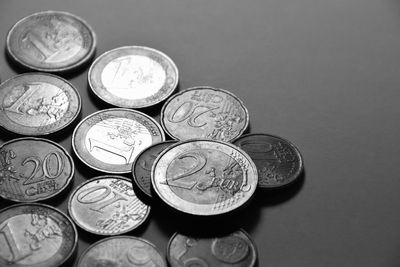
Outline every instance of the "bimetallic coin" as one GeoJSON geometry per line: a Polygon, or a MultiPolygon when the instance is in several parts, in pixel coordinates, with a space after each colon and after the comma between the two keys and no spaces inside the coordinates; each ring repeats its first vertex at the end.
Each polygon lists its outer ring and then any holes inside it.
{"type": "Polygon", "coordinates": [[[212,267],[236,266],[237,267],[251,267],[255,265],[257,256],[256,247],[246,232],[242,230],[240,230],[226,236],[211,238],[195,238],[176,233],[170,239],[167,250],[167,257],[168,261],[172,267],[185,267],[189,266],[212,267]]]}
{"type": "Polygon", "coordinates": [[[237,139],[233,143],[247,152],[257,166],[259,179],[258,182],[258,186],[262,188],[275,188],[289,184],[296,180],[300,175],[303,169],[303,162],[302,157],[298,149],[290,142],[280,137],[261,133],[257,134],[251,134],[245,135],[237,139]]]}
{"type": "Polygon", "coordinates": [[[60,130],[68,126],[78,115],[81,109],[81,99],[79,93],[69,82],[62,78],[54,75],[39,73],[28,73],[13,77],[0,85],[0,125],[8,130],[18,134],[35,136],[40,135],[46,135],[60,130]]]}
{"type": "Polygon", "coordinates": [[[24,138],[15,139],[5,143],[0,146],[0,196],[6,199],[19,202],[32,202],[44,200],[52,197],[58,194],[66,188],[72,179],[74,172],[74,163],[71,157],[64,148],[52,141],[45,139],[28,137],[24,138]]]}
{"type": "Polygon", "coordinates": [[[248,126],[249,120],[248,112],[241,100],[231,93],[225,90],[208,87],[195,87],[183,91],[172,96],[163,106],[161,113],[161,123],[163,128],[172,138],[180,140],[185,140],[197,138],[219,140],[228,142],[240,136],[248,126]]]}
{"type": "Polygon", "coordinates": [[[40,71],[51,72],[58,72],[70,70],[79,67],[91,58],[94,54],[96,43],[96,37],[94,32],[88,24],[82,19],[70,13],[57,11],[45,11],[32,14],[18,21],[10,30],[7,37],[7,51],[13,59],[22,65],[28,68],[40,71]]]}
{"type": "Polygon", "coordinates": [[[165,140],[164,132],[156,121],[147,115],[138,111],[127,109],[117,108],[99,111],[88,116],[80,122],[74,131],[72,138],[72,145],[75,152],[80,160],[92,168],[98,170],[108,173],[131,173],[132,163],[140,152],[151,145],[165,140]]]}
{"type": "Polygon", "coordinates": [[[62,212],[50,206],[42,204],[20,204],[11,206],[0,211],[0,266],[17,267],[50,267],[59,266],[71,256],[76,247],[78,238],[76,228],[70,219],[62,212]]]}
{"type": "Polygon", "coordinates": [[[204,140],[188,140],[171,146],[162,152],[153,164],[152,171],[152,184],[156,192],[162,200],[172,207],[183,212],[196,215],[215,215],[225,213],[233,210],[241,206],[249,200],[253,194],[257,186],[257,170],[255,165],[247,154],[232,144],[220,141],[204,140]]]}
{"type": "Polygon", "coordinates": [[[177,86],[179,77],[177,68],[175,64],[168,56],[161,52],[152,48],[137,46],[128,46],[114,49],[103,54],[97,58],[90,68],[88,75],[88,80],[91,88],[96,95],[104,101],[111,104],[119,107],[132,108],[141,108],[151,106],[161,102],[171,95],[177,86]]]}
{"type": "Polygon", "coordinates": [[[170,140],[152,145],[141,152],[137,157],[132,166],[132,171],[133,181],[142,192],[146,195],[151,198],[152,197],[151,186],[151,169],[154,162],[158,155],[165,149],[178,141],[170,140]]]}
{"type": "Polygon", "coordinates": [[[150,211],[150,207],[139,200],[133,190],[131,181],[125,177],[108,175],[94,178],[89,180],[78,186],[71,195],[68,204],[69,214],[78,226],[89,232],[100,235],[119,235],[130,231],[136,228],[146,220],[150,211]]]}
{"type": "Polygon", "coordinates": [[[83,252],[78,261],[77,267],[98,267],[102,266],[113,267],[137,267],[141,266],[146,267],[167,267],[167,264],[162,255],[154,245],[148,241],[141,238],[129,236],[117,236],[115,237],[105,238],[95,243],[83,252]]]}

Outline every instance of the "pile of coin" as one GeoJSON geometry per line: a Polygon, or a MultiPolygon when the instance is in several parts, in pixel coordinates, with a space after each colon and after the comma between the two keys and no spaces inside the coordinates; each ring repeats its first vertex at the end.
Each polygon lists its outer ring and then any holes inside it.
{"type": "Polygon", "coordinates": [[[160,51],[148,47],[128,46],[113,49],[99,56],[91,65],[88,75],[88,82],[92,91],[99,99],[116,107],[97,111],[81,120],[73,130],[72,145],[76,157],[87,166],[105,174],[90,179],[71,190],[68,186],[73,179],[75,166],[72,158],[64,148],[51,140],[37,137],[52,134],[67,127],[78,118],[82,105],[79,93],[72,84],[60,77],[46,72],[70,71],[82,66],[93,57],[96,45],[96,36],[90,26],[83,19],[65,12],[47,11],[33,14],[22,19],[13,26],[7,35],[7,50],[12,59],[24,67],[38,72],[25,73],[8,79],[0,85],[0,125],[8,131],[25,137],[10,140],[0,146],[0,196],[5,199],[22,203],[9,206],[0,212],[0,266],[58,266],[68,260],[75,250],[78,238],[76,226],[94,235],[111,236],[93,244],[79,257],[77,266],[167,266],[167,259],[170,266],[254,266],[256,261],[256,247],[246,232],[240,229],[221,236],[198,237],[175,233],[169,241],[166,257],[149,241],[128,234],[143,223],[148,217],[151,205],[164,205],[178,213],[201,217],[227,214],[244,207],[257,190],[276,188],[291,184],[299,178],[303,170],[303,161],[299,151],[291,142],[277,136],[261,133],[243,135],[249,124],[249,113],[242,101],[229,91],[207,86],[194,87],[175,93],[179,79],[178,69],[172,59],[160,51]],[[33,203],[54,197],[69,190],[68,215],[49,205],[33,203]],[[155,119],[137,109],[153,106],[163,102],[160,125],[155,119]]]}

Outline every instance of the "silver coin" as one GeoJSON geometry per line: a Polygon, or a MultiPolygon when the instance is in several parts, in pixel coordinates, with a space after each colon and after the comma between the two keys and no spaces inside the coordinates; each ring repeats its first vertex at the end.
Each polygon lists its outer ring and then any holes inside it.
{"type": "Polygon", "coordinates": [[[115,237],[105,238],[95,243],[85,250],[79,259],[76,267],[98,267],[102,266],[113,267],[137,267],[141,266],[146,267],[167,267],[167,264],[162,255],[154,245],[148,241],[141,238],[129,236],[117,236],[115,237]]]}
{"type": "Polygon", "coordinates": [[[180,140],[185,140],[197,138],[202,138],[225,141],[230,141],[240,136],[247,129],[249,122],[249,117],[247,109],[239,98],[226,90],[203,86],[187,89],[172,96],[169,100],[164,103],[161,113],[161,124],[164,129],[172,138],[180,140]]]}
{"type": "Polygon", "coordinates": [[[131,181],[125,177],[108,175],[94,178],[87,181],[78,186],[71,195],[68,204],[68,210],[70,215],[77,225],[83,229],[89,232],[100,235],[116,235],[125,233],[131,231],[141,225],[146,219],[150,211],[150,207],[139,200],[133,190],[131,181]]]}
{"type": "Polygon", "coordinates": [[[241,230],[226,236],[210,238],[195,238],[176,233],[170,239],[167,250],[167,257],[168,261],[172,267],[185,267],[189,266],[210,267],[226,267],[230,266],[243,267],[250,267],[255,266],[257,255],[256,248],[253,242],[245,231],[241,230]]]}
{"type": "Polygon", "coordinates": [[[18,21],[9,31],[7,37],[7,51],[13,59],[22,65],[28,68],[40,71],[51,72],[58,72],[70,70],[79,67],[90,59],[94,55],[96,44],[96,37],[94,32],[87,22],[80,18],[70,13],[58,11],[44,11],[29,15],[18,21]]]}
{"type": "Polygon", "coordinates": [[[42,73],[26,73],[10,78],[0,85],[0,125],[8,130],[18,134],[35,136],[51,134],[63,129],[76,119],[81,109],[81,98],[74,86],[64,79],[58,76],[42,73]]]}
{"type": "Polygon", "coordinates": [[[64,148],[52,141],[39,138],[28,137],[11,140],[5,143],[0,146],[0,196],[6,199],[19,202],[32,202],[44,200],[55,196],[63,191],[68,185],[72,179],[74,174],[74,163],[72,158],[64,148]]]}
{"type": "Polygon", "coordinates": [[[90,115],[81,121],[74,130],[72,138],[72,145],[75,152],[80,160],[92,168],[98,170],[108,173],[130,173],[133,162],[140,152],[151,145],[165,140],[164,134],[159,124],[153,119],[147,115],[141,112],[128,109],[117,108],[113,109],[108,109],[99,111],[90,115]]]}
{"type": "Polygon", "coordinates": [[[78,239],[76,228],[70,219],[62,212],[50,206],[42,204],[20,204],[11,206],[0,211],[0,266],[19,267],[25,266],[34,267],[50,267],[59,266],[70,258],[76,247],[78,239]]]}
{"type": "Polygon", "coordinates": [[[104,101],[111,104],[119,107],[132,108],[141,108],[151,106],[161,102],[173,93],[177,86],[179,77],[178,70],[174,62],[168,56],[161,52],[152,48],[137,46],[128,46],[114,49],[103,54],[97,58],[90,68],[88,75],[88,80],[91,88],[96,95],[104,101]]]}
{"type": "Polygon", "coordinates": [[[152,184],[156,192],[162,200],[172,207],[183,212],[196,215],[215,215],[229,212],[245,204],[252,196],[257,186],[257,168],[248,155],[243,151],[232,144],[220,141],[204,140],[188,140],[171,146],[162,152],[155,161],[152,168],[152,184]]]}

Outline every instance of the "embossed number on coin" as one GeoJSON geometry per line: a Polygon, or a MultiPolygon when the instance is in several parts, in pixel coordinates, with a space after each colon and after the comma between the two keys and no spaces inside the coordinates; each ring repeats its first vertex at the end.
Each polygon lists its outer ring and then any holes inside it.
{"type": "Polygon", "coordinates": [[[95,34],[89,25],[82,19],[70,13],[57,11],[45,11],[33,14],[26,17],[17,22],[10,30],[7,37],[7,49],[12,58],[23,66],[40,71],[55,72],[70,70],[80,66],[91,58],[94,53],[96,44],[96,39],[95,34]]]}
{"type": "Polygon", "coordinates": [[[73,176],[74,172],[74,164],[71,157],[63,147],[47,139],[33,138],[23,138],[15,139],[5,143],[0,148],[0,196],[7,199],[20,202],[32,202],[47,199],[56,195],[66,188],[73,176]]]}
{"type": "Polygon", "coordinates": [[[82,184],[71,194],[68,207],[70,215],[77,225],[89,232],[101,235],[115,235],[128,232],[136,228],[144,222],[150,211],[150,207],[146,205],[138,199],[133,190],[131,182],[127,178],[119,176],[102,176],[92,179],[82,184]]]}
{"type": "Polygon", "coordinates": [[[176,94],[169,99],[164,105],[161,112],[161,122],[163,127],[168,134],[175,139],[184,140],[196,138],[203,138],[226,141],[230,141],[236,138],[242,134],[248,126],[249,120],[248,112],[241,100],[231,93],[225,90],[208,87],[194,87],[176,94]]]}
{"type": "Polygon", "coordinates": [[[157,194],[169,205],[183,212],[198,215],[214,215],[228,212],[239,207],[249,200],[255,191],[257,184],[257,171],[256,167],[247,154],[233,145],[222,141],[202,140],[189,140],[184,142],[179,143],[168,148],[158,157],[153,165],[152,172],[152,184],[157,194]]]}
{"type": "Polygon", "coordinates": [[[10,131],[24,135],[46,135],[60,130],[67,126],[76,118],[80,111],[81,107],[81,99],[77,90],[67,81],[60,77],[53,75],[41,73],[28,73],[13,77],[0,85],[0,125],[10,131]]]}
{"type": "Polygon", "coordinates": [[[195,238],[176,233],[170,239],[167,251],[167,257],[171,267],[185,267],[189,266],[212,267],[228,266],[247,267],[251,267],[255,265],[257,255],[255,246],[247,234],[242,229],[229,235],[221,237],[209,238],[195,238]]]}
{"type": "Polygon", "coordinates": [[[88,76],[90,86],[95,94],[105,101],[111,104],[119,107],[134,108],[140,108],[154,105],[166,99],[175,89],[178,83],[178,70],[175,64],[168,56],[161,52],[152,48],[137,46],[128,46],[114,49],[105,53],[97,58],[90,68],[88,76]]]}
{"type": "Polygon", "coordinates": [[[282,138],[276,136],[265,134],[249,134],[241,137],[234,141],[234,144],[238,146],[248,153],[257,166],[259,179],[258,186],[264,188],[273,188],[286,185],[296,180],[300,175],[303,169],[303,161],[299,150],[290,142],[282,138]]]}
{"type": "Polygon", "coordinates": [[[73,252],[76,246],[78,238],[76,228],[70,219],[64,214],[58,210],[47,205],[39,204],[19,204],[4,209],[0,211],[0,266],[19,267],[23,266],[38,267],[48,267],[59,266],[69,258],[73,252]]]}
{"type": "Polygon", "coordinates": [[[112,237],[101,240],[90,246],[81,256],[76,267],[89,267],[106,266],[108,267],[127,266],[160,267],[166,267],[167,265],[162,255],[154,245],[148,241],[140,238],[129,236],[115,236],[117,237],[112,237]]]}
{"type": "Polygon", "coordinates": [[[165,140],[164,134],[161,128],[157,122],[146,114],[134,110],[117,108],[113,109],[103,110],[92,114],[85,118],[76,128],[73,134],[72,142],[73,148],[79,159],[92,168],[109,173],[131,173],[132,163],[140,152],[151,145],[165,140]]]}

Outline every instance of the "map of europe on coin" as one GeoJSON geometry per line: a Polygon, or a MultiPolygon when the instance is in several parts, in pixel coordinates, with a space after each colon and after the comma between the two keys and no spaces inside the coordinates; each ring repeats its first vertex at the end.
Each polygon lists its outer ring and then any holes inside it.
{"type": "Polygon", "coordinates": [[[249,122],[249,115],[247,109],[239,98],[226,90],[203,86],[201,87],[196,87],[185,90],[174,95],[164,103],[161,113],[161,122],[162,126],[168,135],[175,139],[181,140],[185,140],[197,138],[202,138],[225,141],[230,141],[240,136],[247,129],[249,122]]]}
{"type": "Polygon", "coordinates": [[[94,32],[88,24],[82,19],[70,13],[58,11],[43,11],[27,16],[16,23],[10,30],[7,37],[7,51],[13,59],[22,65],[28,68],[40,71],[51,72],[58,72],[70,70],[79,67],[90,59],[93,55],[95,51],[96,41],[96,37],[94,32]]]}
{"type": "Polygon", "coordinates": [[[226,213],[240,207],[250,199],[256,189],[258,180],[257,169],[255,165],[247,154],[232,144],[220,141],[206,140],[188,140],[171,146],[162,152],[153,164],[152,171],[152,184],[156,192],[162,200],[172,207],[183,212],[196,215],[214,215],[226,213]]]}
{"type": "Polygon", "coordinates": [[[164,134],[158,123],[153,119],[147,115],[141,112],[128,109],[116,108],[112,109],[102,110],[92,114],[87,117],[80,122],[74,131],[72,139],[72,145],[76,154],[80,160],[92,168],[98,170],[108,173],[130,173],[132,164],[139,153],[150,145],[166,140],[164,134]]]}
{"type": "Polygon", "coordinates": [[[50,140],[30,137],[11,140],[5,143],[0,146],[0,196],[6,199],[19,202],[33,202],[47,199],[58,194],[66,188],[72,179],[74,174],[74,163],[72,158],[64,148],[50,140]]]}
{"type": "Polygon", "coordinates": [[[78,115],[81,109],[81,98],[78,92],[69,82],[58,76],[42,73],[26,73],[10,78],[0,85],[0,125],[4,128],[17,134],[34,136],[51,134],[68,126],[78,115]]]}
{"type": "Polygon", "coordinates": [[[141,108],[151,106],[161,102],[173,93],[177,86],[179,78],[178,70],[174,62],[168,56],[161,52],[152,48],[137,46],[127,46],[114,49],[103,54],[96,59],[89,70],[88,77],[88,81],[93,92],[100,98],[106,102],[118,107],[133,108],[141,108]]]}
{"type": "Polygon", "coordinates": [[[15,267],[50,267],[59,266],[71,257],[76,247],[78,239],[76,228],[72,221],[62,212],[50,206],[42,204],[18,204],[6,208],[0,211],[0,266],[15,267]]]}

